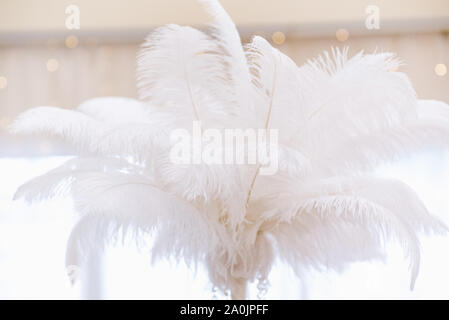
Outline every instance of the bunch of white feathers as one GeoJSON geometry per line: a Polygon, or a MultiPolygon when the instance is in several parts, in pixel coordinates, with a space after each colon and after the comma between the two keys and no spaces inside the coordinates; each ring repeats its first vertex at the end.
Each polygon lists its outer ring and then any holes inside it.
{"type": "Polygon", "coordinates": [[[236,299],[245,299],[247,283],[256,280],[264,283],[276,258],[288,264],[300,278],[308,268],[341,270],[351,262],[382,258],[386,241],[398,241],[410,262],[412,288],[418,273],[420,258],[419,233],[445,233],[446,227],[428,212],[413,190],[399,181],[377,178],[369,175],[378,165],[424,147],[449,145],[449,106],[441,102],[418,100],[408,78],[402,73],[393,71],[400,63],[392,53],[358,54],[348,59],[347,50],[333,50],[300,67],[261,37],[254,37],[248,45],[242,46],[238,32],[232,20],[216,0],[199,0],[213,20],[206,33],[186,26],[169,25],[158,28],[149,35],[138,56],[138,82],[140,101],[126,98],[98,98],[87,101],[74,110],[49,107],[38,107],[21,114],[11,127],[12,132],[28,134],[43,133],[62,137],[76,147],[81,156],[27,183],[17,191],[16,197],[34,200],[70,193],[80,217],[68,240],[66,265],[82,265],[88,251],[127,233],[138,239],[153,234],[152,259],[173,257],[194,265],[201,264],[206,268],[212,285],[236,299]],[[181,165],[170,162],[170,131],[179,128],[192,129],[192,121],[201,121],[202,128],[258,128],[279,130],[279,171],[273,175],[259,175],[260,165],[197,164],[181,165]]]}

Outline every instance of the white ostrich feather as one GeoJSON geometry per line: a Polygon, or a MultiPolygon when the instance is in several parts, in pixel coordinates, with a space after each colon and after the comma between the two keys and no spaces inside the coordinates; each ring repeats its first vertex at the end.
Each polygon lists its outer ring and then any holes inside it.
{"type": "Polygon", "coordinates": [[[417,195],[401,182],[367,175],[381,163],[395,160],[402,155],[431,147],[449,146],[449,106],[442,102],[418,99],[406,75],[390,71],[401,63],[390,53],[368,54],[361,52],[349,59],[347,50],[334,49],[300,67],[261,37],[256,37],[244,48],[234,23],[216,0],[199,0],[212,17],[210,33],[175,25],[162,26],[149,35],[138,56],[138,84],[141,101],[125,98],[96,98],[83,103],[75,111],[41,106],[23,113],[11,126],[13,132],[27,134],[41,133],[59,136],[77,147],[82,156],[30,181],[17,191],[16,198],[22,197],[29,201],[43,199],[61,194],[71,194],[80,217],[70,236],[67,249],[67,265],[81,264],[88,251],[129,232],[139,241],[145,241],[145,235],[153,233],[152,258],[171,257],[206,266],[211,283],[225,292],[230,290],[235,298],[245,298],[246,283],[254,280],[265,281],[275,260],[280,259],[290,265],[300,278],[309,268],[341,270],[351,262],[384,258],[387,241],[396,241],[402,246],[410,264],[412,288],[418,274],[420,258],[419,233],[446,233],[446,227],[435,217],[429,214],[417,195]],[[180,165],[170,162],[171,131],[180,127],[192,133],[192,121],[199,121],[201,128],[251,128],[279,130],[279,170],[273,175],[260,175],[261,164],[238,165],[201,163],[180,165]]]}
{"type": "Polygon", "coordinates": [[[117,124],[130,123],[137,123],[146,122],[144,121],[150,117],[150,111],[145,104],[137,100],[129,98],[119,97],[105,97],[101,98],[94,98],[86,101],[79,105],[78,110],[79,111],[99,121],[117,124]]]}
{"type": "Polygon", "coordinates": [[[119,231],[125,233],[130,230],[136,237],[141,233],[155,233],[157,237],[153,250],[153,257],[173,255],[178,258],[182,256],[187,262],[197,263],[203,262],[206,255],[215,247],[214,242],[215,235],[211,231],[206,218],[189,203],[152,185],[150,180],[141,175],[136,175],[124,173],[109,173],[90,173],[78,177],[72,185],[75,202],[75,207],[82,215],[77,225],[70,236],[67,259],[72,261],[65,261],[70,265],[82,261],[84,250],[92,246],[101,245],[104,241],[114,239],[119,231]],[[193,245],[185,246],[186,241],[193,245]],[[77,248],[73,253],[71,248],[77,248]]]}
{"type": "Polygon", "coordinates": [[[255,113],[255,104],[250,93],[252,85],[251,82],[252,77],[250,71],[250,67],[247,62],[245,49],[242,46],[240,36],[234,23],[230,17],[217,0],[199,0],[198,2],[205,8],[211,17],[212,21],[210,26],[212,30],[211,35],[216,43],[223,51],[223,58],[226,63],[228,73],[233,85],[233,92],[238,114],[245,119],[241,125],[250,127],[252,123],[250,119],[254,117],[255,113]]]}
{"type": "Polygon", "coordinates": [[[186,121],[191,123],[192,120],[201,121],[206,125],[218,123],[228,120],[230,115],[235,114],[237,111],[232,103],[233,95],[225,67],[225,62],[219,46],[206,34],[193,28],[174,25],[169,25],[164,27],[160,27],[148,36],[138,57],[138,79],[140,98],[154,105],[166,108],[170,108],[180,117],[184,116],[186,121]]]}

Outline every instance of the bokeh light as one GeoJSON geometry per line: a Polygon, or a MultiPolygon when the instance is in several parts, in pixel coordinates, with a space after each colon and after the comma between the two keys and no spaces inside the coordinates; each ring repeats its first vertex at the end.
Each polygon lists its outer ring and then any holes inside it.
{"type": "Polygon", "coordinates": [[[280,45],[284,43],[286,39],[286,37],[284,33],[279,31],[275,32],[274,32],[272,36],[272,40],[275,44],[280,45]]]}
{"type": "Polygon", "coordinates": [[[66,37],[65,42],[66,47],[72,49],[76,48],[78,46],[79,42],[79,41],[78,37],[74,35],[69,35],[71,36],[66,37]]]}
{"type": "Polygon", "coordinates": [[[2,76],[0,76],[0,89],[5,89],[7,86],[8,82],[6,77],[2,76]]]}
{"type": "Polygon", "coordinates": [[[336,30],[336,39],[341,42],[344,42],[348,40],[349,36],[349,31],[343,28],[336,30]]]}
{"type": "Polygon", "coordinates": [[[437,64],[434,69],[435,70],[435,74],[439,76],[443,76],[447,74],[447,68],[445,64],[439,63],[441,64],[437,64]]]}
{"type": "Polygon", "coordinates": [[[59,68],[59,63],[57,59],[52,58],[48,60],[46,66],[48,71],[51,72],[56,72],[59,68]]]}

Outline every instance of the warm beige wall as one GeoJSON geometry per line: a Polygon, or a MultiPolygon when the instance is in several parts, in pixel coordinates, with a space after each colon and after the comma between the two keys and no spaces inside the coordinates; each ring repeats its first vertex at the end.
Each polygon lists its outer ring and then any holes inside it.
{"type": "MultiPolygon", "coordinates": [[[[60,31],[65,29],[65,9],[68,4],[77,4],[81,11],[81,26],[83,30],[132,29],[147,29],[162,24],[173,22],[184,24],[194,24],[202,22],[204,16],[195,0],[40,0],[0,0],[0,32],[29,31],[60,31]]],[[[295,0],[222,0],[222,3],[239,25],[272,25],[295,24],[321,24],[340,22],[363,22],[365,18],[365,6],[370,5],[379,5],[381,17],[384,21],[396,20],[394,21],[445,20],[449,21],[449,0],[443,0],[295,0]]]]}
{"type": "MultiPolygon", "coordinates": [[[[140,43],[110,44],[82,45],[74,49],[67,49],[63,45],[49,46],[11,46],[0,48],[0,74],[8,77],[8,86],[0,92],[0,116],[11,118],[27,108],[38,105],[55,105],[63,107],[73,107],[89,97],[111,95],[136,96],[135,78],[136,54],[140,43]],[[46,70],[46,61],[51,58],[56,58],[59,62],[59,69],[52,73],[46,70]]],[[[401,68],[411,79],[420,97],[439,99],[449,103],[449,73],[442,77],[435,75],[434,68],[437,63],[443,63],[449,66],[449,36],[438,33],[431,34],[358,37],[351,37],[343,44],[332,38],[302,39],[289,39],[279,48],[290,56],[300,65],[308,59],[315,57],[324,50],[328,50],[333,46],[349,46],[351,55],[363,49],[369,53],[375,50],[396,52],[405,62],[405,66],[401,68]]]]}

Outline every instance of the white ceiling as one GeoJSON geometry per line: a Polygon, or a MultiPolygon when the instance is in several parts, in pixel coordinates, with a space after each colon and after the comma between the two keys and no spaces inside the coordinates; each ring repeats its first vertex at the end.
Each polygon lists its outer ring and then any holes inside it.
{"type": "MultiPolygon", "coordinates": [[[[313,35],[317,33],[335,32],[335,27],[350,27],[363,32],[366,6],[375,4],[380,8],[381,31],[388,32],[400,30],[449,30],[449,0],[283,0],[222,0],[222,4],[228,11],[241,29],[262,29],[283,27],[306,35],[309,31],[313,35]]],[[[147,31],[156,26],[171,23],[197,25],[205,22],[205,16],[196,0],[29,0],[0,0],[0,36],[4,37],[30,33],[46,33],[65,32],[65,8],[70,4],[76,4],[80,8],[81,28],[80,32],[125,32],[147,31]]]]}

